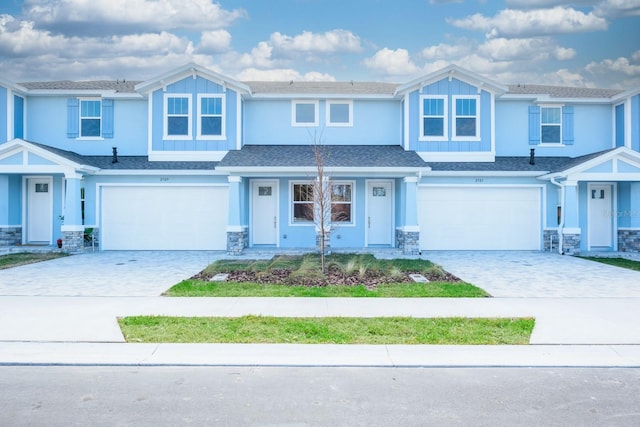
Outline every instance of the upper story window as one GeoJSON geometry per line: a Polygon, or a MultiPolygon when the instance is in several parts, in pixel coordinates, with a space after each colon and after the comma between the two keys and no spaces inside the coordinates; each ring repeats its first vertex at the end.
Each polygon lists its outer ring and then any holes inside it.
{"type": "Polygon", "coordinates": [[[540,107],[540,124],[541,128],[540,132],[541,138],[541,143],[546,144],[562,144],[562,111],[561,107],[540,107]]]}
{"type": "Polygon", "coordinates": [[[164,121],[164,139],[190,139],[192,135],[191,127],[192,117],[192,103],[190,95],[172,94],[165,94],[164,101],[165,118],[164,121]]]}
{"type": "Polygon", "coordinates": [[[197,135],[198,139],[222,139],[225,135],[225,122],[224,118],[225,102],[224,95],[198,94],[198,102],[197,135]]]}
{"type": "Polygon", "coordinates": [[[319,122],[318,113],[319,105],[319,101],[292,101],[292,126],[318,126],[319,122]]]}
{"type": "Polygon", "coordinates": [[[574,144],[574,107],[570,105],[569,106],[555,105],[529,105],[529,144],[534,145],[543,144],[560,147],[574,144]]]}
{"type": "Polygon", "coordinates": [[[479,115],[479,97],[475,96],[471,97],[453,96],[454,107],[453,130],[453,140],[475,140],[479,139],[479,123],[478,119],[479,115]]]}
{"type": "Polygon", "coordinates": [[[327,126],[353,126],[353,101],[327,101],[327,115],[326,120],[327,126]]]}
{"type": "Polygon", "coordinates": [[[80,102],[80,128],[79,126],[80,133],[79,138],[101,138],[102,120],[102,111],[101,100],[97,99],[81,99],[80,102]]]}
{"type": "Polygon", "coordinates": [[[425,95],[420,97],[420,114],[421,118],[420,125],[420,140],[433,141],[443,141],[448,139],[447,112],[447,96],[429,96],[425,95]]]}

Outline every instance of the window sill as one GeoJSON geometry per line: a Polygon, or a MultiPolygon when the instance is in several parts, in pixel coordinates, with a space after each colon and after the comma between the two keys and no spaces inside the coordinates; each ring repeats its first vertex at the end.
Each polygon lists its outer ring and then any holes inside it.
{"type": "Polygon", "coordinates": [[[561,143],[541,143],[536,146],[541,147],[557,147],[555,148],[561,147],[565,147],[565,144],[561,143]]]}
{"type": "Polygon", "coordinates": [[[198,135],[196,138],[196,140],[227,140],[226,135],[198,135]]]}
{"type": "Polygon", "coordinates": [[[102,141],[106,138],[100,137],[79,137],[75,139],[79,141],[102,141]]]}
{"type": "Polygon", "coordinates": [[[465,137],[461,136],[463,137],[454,137],[450,140],[453,142],[479,142],[482,140],[478,137],[465,137]]]}
{"type": "Polygon", "coordinates": [[[193,140],[193,137],[190,135],[182,135],[178,136],[172,135],[163,135],[163,140],[193,140]]]}
{"type": "Polygon", "coordinates": [[[430,138],[424,137],[420,137],[419,140],[421,142],[449,142],[449,141],[448,137],[428,137],[430,138]]]}

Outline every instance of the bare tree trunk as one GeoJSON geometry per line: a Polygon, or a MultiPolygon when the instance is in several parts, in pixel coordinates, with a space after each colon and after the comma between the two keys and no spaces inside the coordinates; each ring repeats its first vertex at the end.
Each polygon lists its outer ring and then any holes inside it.
{"type": "Polygon", "coordinates": [[[319,242],[321,261],[322,274],[326,274],[326,242],[330,239],[331,227],[331,198],[332,186],[328,176],[325,175],[324,164],[324,155],[321,144],[315,139],[313,150],[317,176],[313,184],[314,222],[319,233],[319,242]]]}

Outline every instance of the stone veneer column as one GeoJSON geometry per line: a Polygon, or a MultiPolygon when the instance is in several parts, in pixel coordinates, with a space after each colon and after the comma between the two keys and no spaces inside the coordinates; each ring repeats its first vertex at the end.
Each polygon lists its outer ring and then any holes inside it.
{"type": "Polygon", "coordinates": [[[248,234],[247,227],[242,225],[242,177],[236,176],[228,176],[229,186],[228,220],[227,229],[227,253],[230,255],[241,255],[248,246],[248,234]]]}
{"type": "Polygon", "coordinates": [[[419,254],[420,236],[420,229],[418,224],[417,205],[417,191],[418,177],[413,176],[411,177],[404,177],[402,185],[402,190],[404,206],[401,210],[401,225],[396,230],[396,246],[402,250],[403,254],[410,255],[415,255],[419,254]]]}
{"type": "Polygon", "coordinates": [[[61,229],[63,243],[62,250],[72,253],[80,253],[84,251],[84,225],[82,225],[81,204],[81,183],[82,175],[74,173],[69,174],[65,174],[65,184],[66,192],[65,196],[64,223],[61,227],[61,229]]]}
{"type": "Polygon", "coordinates": [[[567,181],[564,185],[564,226],[562,230],[563,253],[569,255],[577,255],[580,253],[581,239],[581,229],[579,225],[578,198],[578,183],[575,181],[567,181]]]}

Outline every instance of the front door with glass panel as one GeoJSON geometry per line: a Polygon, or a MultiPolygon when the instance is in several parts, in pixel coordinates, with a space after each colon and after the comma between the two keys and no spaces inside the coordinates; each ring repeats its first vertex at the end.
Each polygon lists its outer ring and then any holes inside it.
{"type": "Polygon", "coordinates": [[[52,183],[50,178],[33,178],[27,180],[27,235],[26,239],[28,243],[50,243],[52,240],[52,183]]]}
{"type": "Polygon", "coordinates": [[[367,216],[366,221],[367,239],[368,245],[391,245],[393,233],[393,206],[392,181],[369,181],[367,184],[367,216]]]}
{"type": "Polygon", "coordinates": [[[589,209],[589,247],[594,249],[601,248],[612,248],[613,244],[612,186],[608,184],[589,185],[588,197],[589,209]]]}
{"type": "Polygon", "coordinates": [[[251,240],[253,245],[276,245],[278,233],[278,181],[252,181],[251,189],[252,213],[250,233],[252,238],[251,240]]]}

